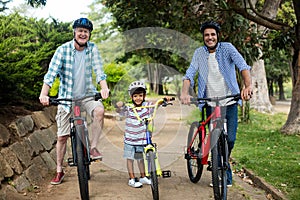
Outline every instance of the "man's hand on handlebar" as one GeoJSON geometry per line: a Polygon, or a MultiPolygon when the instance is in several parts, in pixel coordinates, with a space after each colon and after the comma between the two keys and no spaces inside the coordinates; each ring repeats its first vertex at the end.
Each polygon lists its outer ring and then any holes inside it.
{"type": "Polygon", "coordinates": [[[245,87],[243,90],[242,88],[241,95],[242,100],[248,101],[248,99],[249,101],[251,97],[252,99],[253,91],[252,93],[252,89],[249,85],[249,87],[245,87]]]}
{"type": "Polygon", "coordinates": [[[41,95],[39,98],[41,104],[45,106],[48,106],[49,104],[49,96],[45,95],[41,95]]]}
{"type": "Polygon", "coordinates": [[[100,91],[102,98],[103,99],[107,99],[109,96],[110,91],[107,87],[107,89],[101,89],[100,91]]]}
{"type": "Polygon", "coordinates": [[[185,104],[190,105],[191,101],[190,102],[191,96],[187,94],[181,94],[180,99],[182,104],[185,104]]]}

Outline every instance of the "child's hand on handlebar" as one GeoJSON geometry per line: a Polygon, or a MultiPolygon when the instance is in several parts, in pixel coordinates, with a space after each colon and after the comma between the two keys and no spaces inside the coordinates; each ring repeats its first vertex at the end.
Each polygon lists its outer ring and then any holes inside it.
{"type": "Polygon", "coordinates": [[[116,104],[117,107],[120,108],[124,106],[124,103],[122,101],[118,101],[116,104]]]}

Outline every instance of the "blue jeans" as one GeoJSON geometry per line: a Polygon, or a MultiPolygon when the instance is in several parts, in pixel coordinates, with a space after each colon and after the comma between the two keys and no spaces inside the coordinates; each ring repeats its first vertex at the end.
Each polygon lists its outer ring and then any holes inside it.
{"type": "MultiPolygon", "coordinates": [[[[228,155],[230,158],[231,153],[235,143],[237,130],[238,122],[238,108],[237,103],[235,104],[224,107],[221,107],[222,113],[222,117],[223,115],[226,119],[227,121],[227,125],[228,141],[227,139],[229,155],[228,155]]],[[[229,163],[227,173],[227,184],[232,184],[232,171],[229,163]]],[[[210,115],[212,111],[212,107],[208,107],[206,112],[207,114],[205,115],[209,116],[210,115]]]]}

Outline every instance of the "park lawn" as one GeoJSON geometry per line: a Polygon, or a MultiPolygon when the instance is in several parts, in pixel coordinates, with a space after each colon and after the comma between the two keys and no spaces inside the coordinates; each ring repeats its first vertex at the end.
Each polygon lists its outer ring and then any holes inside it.
{"type": "MultiPolygon", "coordinates": [[[[283,125],[287,118],[287,114],[282,113],[274,114],[264,114],[251,110],[250,115],[250,122],[246,123],[239,122],[238,129],[237,138],[234,149],[231,156],[232,156],[237,164],[234,166],[236,171],[244,167],[254,172],[258,176],[281,191],[291,200],[300,200],[300,135],[293,135],[289,136],[281,134],[279,130],[283,125]]],[[[199,119],[199,110],[197,108],[187,119],[189,125],[194,119],[199,119]]]]}
{"type": "Polygon", "coordinates": [[[284,135],[280,133],[280,129],[284,124],[287,118],[287,114],[281,113],[272,115],[270,114],[264,114],[251,110],[250,115],[250,123],[239,123],[237,138],[234,150],[233,151],[232,156],[239,164],[239,165],[251,170],[258,176],[264,178],[269,183],[286,194],[288,198],[293,200],[300,199],[300,135],[284,135]]]}

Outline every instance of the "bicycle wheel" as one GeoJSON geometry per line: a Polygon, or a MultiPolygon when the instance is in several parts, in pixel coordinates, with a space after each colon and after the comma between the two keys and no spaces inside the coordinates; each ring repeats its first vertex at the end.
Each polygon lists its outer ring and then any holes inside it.
{"type": "Polygon", "coordinates": [[[212,180],[214,196],[216,200],[226,200],[227,198],[227,176],[226,171],[228,167],[227,164],[228,164],[227,159],[228,161],[228,149],[227,142],[223,133],[219,133],[222,132],[218,129],[215,129],[213,133],[211,133],[215,135],[213,136],[220,136],[216,143],[215,143],[211,151],[212,174],[212,180]]]}
{"type": "Polygon", "coordinates": [[[158,183],[158,179],[156,171],[155,158],[155,154],[154,152],[150,150],[148,153],[148,169],[150,173],[151,185],[153,200],[159,200],[159,196],[158,183]]]}
{"type": "Polygon", "coordinates": [[[200,180],[203,170],[203,166],[201,163],[201,157],[200,159],[199,155],[201,152],[202,138],[200,134],[196,133],[198,131],[199,123],[200,122],[193,122],[190,127],[187,143],[187,147],[188,147],[186,156],[187,162],[187,168],[189,177],[191,182],[196,183],[200,180]]]}
{"type": "Polygon", "coordinates": [[[80,192],[81,198],[83,200],[89,200],[89,194],[88,179],[89,165],[87,164],[85,156],[85,152],[86,150],[82,140],[84,132],[82,125],[76,125],[76,142],[77,162],[77,169],[79,185],[80,192]]]}

